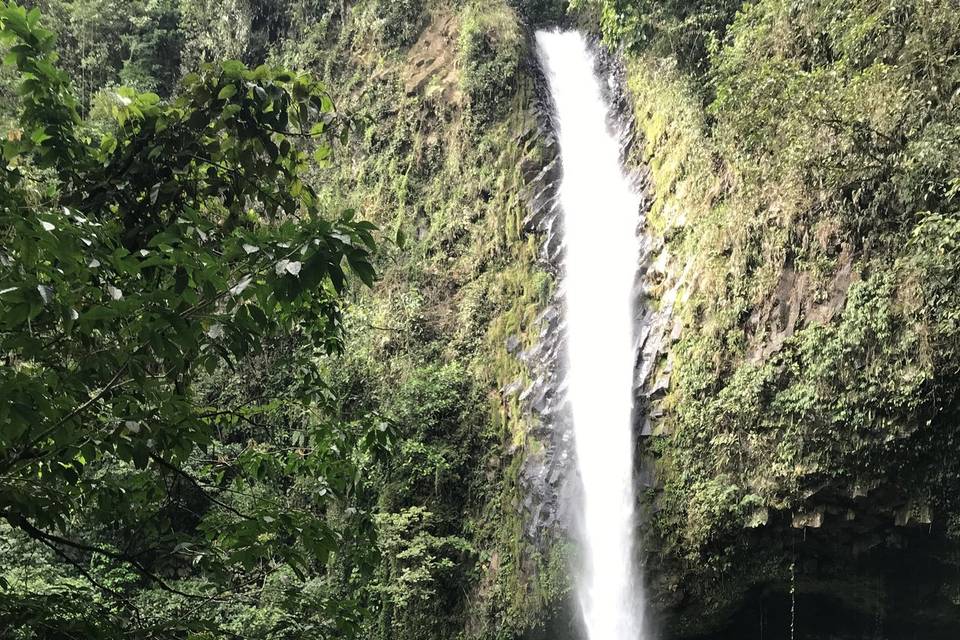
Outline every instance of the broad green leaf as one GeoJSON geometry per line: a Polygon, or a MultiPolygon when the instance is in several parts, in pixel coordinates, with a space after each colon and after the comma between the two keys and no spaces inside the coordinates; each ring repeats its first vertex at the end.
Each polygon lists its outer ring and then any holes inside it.
{"type": "Polygon", "coordinates": [[[221,100],[227,100],[233,97],[237,92],[237,86],[234,84],[227,84],[220,90],[217,97],[221,100]]]}

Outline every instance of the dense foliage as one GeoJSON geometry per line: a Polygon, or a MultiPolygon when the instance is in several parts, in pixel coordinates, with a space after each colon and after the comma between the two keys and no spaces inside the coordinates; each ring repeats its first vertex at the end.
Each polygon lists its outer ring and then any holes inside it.
{"type": "MultiPolygon", "coordinates": [[[[308,144],[317,160],[327,160],[335,140],[346,140],[352,123],[335,113],[324,88],[307,76],[265,66],[250,70],[237,61],[205,66],[184,78],[175,101],[123,88],[112,94],[112,127],[99,136],[84,123],[67,74],[57,69],[53,33],[43,28],[40,12],[8,3],[0,14],[0,33],[11,48],[6,60],[19,71],[21,108],[18,125],[5,139],[0,264],[0,351],[5,355],[0,380],[0,467],[3,479],[0,506],[14,552],[42,545],[88,581],[83,596],[61,604],[57,617],[46,610],[64,584],[27,574],[19,585],[4,577],[0,617],[5,628],[24,637],[76,632],[120,636],[129,628],[160,637],[176,630],[220,628],[201,607],[255,582],[265,584],[285,566],[302,582],[336,550],[350,553],[349,535],[366,535],[366,515],[349,506],[362,481],[357,466],[382,454],[390,432],[386,426],[339,422],[331,412],[329,391],[318,376],[315,354],[336,353],[342,346],[342,302],[350,272],[372,285],[373,225],[347,212],[332,220],[321,213],[314,190],[301,179],[308,144]],[[291,358],[274,357],[275,366],[296,367],[288,382],[247,398],[199,393],[220,375],[277,348],[278,341],[293,345],[291,358]],[[289,432],[257,434],[262,416],[280,412],[290,415],[289,432]],[[167,606],[155,608],[137,585],[163,590],[173,598],[167,606]],[[334,507],[344,514],[334,521],[328,514],[334,507]]],[[[332,612],[347,603],[333,602],[306,619],[277,622],[274,627],[342,633],[349,618],[332,612]]],[[[362,566],[364,544],[353,559],[362,566]]]]}
{"type": "Polygon", "coordinates": [[[4,262],[4,303],[27,314],[2,337],[16,346],[32,331],[37,340],[15,356],[21,378],[42,376],[36,394],[69,381],[71,394],[49,410],[66,435],[32,442],[44,429],[30,425],[7,448],[14,459],[29,446],[43,456],[24,466],[2,538],[0,629],[17,637],[103,636],[184,637],[452,637],[471,625],[473,634],[516,633],[543,624],[538,612],[566,588],[561,555],[542,561],[524,540],[516,503],[518,465],[503,458],[502,443],[524,441],[516,396],[504,403],[497,391],[524,373],[505,345],[531,328],[549,284],[533,267],[534,242],[520,241],[520,168],[536,150],[518,71],[524,44],[515,13],[496,1],[466,7],[440,39],[447,51],[420,37],[432,20],[420,3],[333,3],[181,2],[120,4],[87,0],[41,3],[46,13],[25,20],[29,29],[56,28],[57,45],[44,33],[43,55],[67,70],[56,76],[69,123],[47,147],[64,138],[77,164],[26,144],[45,116],[21,124],[14,56],[3,77],[4,114],[22,144],[9,151],[20,180],[8,190],[36,219],[8,210],[11,237],[24,238],[46,267],[30,274],[19,252],[4,262]],[[369,283],[370,224],[328,215],[352,204],[392,231],[397,246],[381,248],[381,278],[372,294],[345,291],[350,272],[369,283]],[[338,87],[338,103],[359,117],[348,122],[319,83],[273,65],[311,70],[338,87]],[[406,55],[422,60],[429,83],[410,92],[406,55]],[[346,145],[334,143],[359,121],[366,129],[346,145]],[[251,70],[225,57],[272,65],[251,70]],[[41,497],[57,509],[28,511],[41,497]],[[480,584],[491,595],[473,599],[480,584]]]}
{"type": "Polygon", "coordinates": [[[4,166],[0,216],[0,636],[17,638],[121,637],[214,638],[558,638],[571,629],[566,544],[525,527],[524,465],[548,455],[519,398],[529,379],[524,353],[537,341],[552,279],[538,267],[539,241],[523,232],[528,182],[545,163],[535,123],[529,27],[566,21],[597,32],[621,52],[654,194],[646,224],[665,249],[647,273],[651,308],[672,309],[676,330],[654,377],[668,381],[655,436],[640,446],[658,465],[645,536],[650,595],[677,636],[722,627],[733,612],[773,595],[815,593],[881,625],[886,599],[933,621],[956,618],[955,542],[960,538],[957,387],[960,382],[960,177],[960,13],[952,1],[620,1],[476,0],[465,3],[369,0],[36,0],[23,9],[4,1],[0,21],[6,63],[0,71],[4,166]],[[914,594],[875,559],[900,556],[942,568],[931,593],[914,594]],[[374,278],[374,222],[394,239],[377,247],[374,278]]]}

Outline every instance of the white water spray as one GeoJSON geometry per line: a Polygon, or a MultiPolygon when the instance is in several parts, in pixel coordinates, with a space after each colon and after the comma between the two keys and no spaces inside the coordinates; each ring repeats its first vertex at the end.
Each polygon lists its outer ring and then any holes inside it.
{"type": "Polygon", "coordinates": [[[634,568],[633,540],[634,512],[631,411],[634,356],[633,341],[633,288],[639,249],[636,233],[640,200],[621,169],[619,139],[607,126],[608,111],[595,70],[595,61],[581,35],[575,32],[537,32],[536,39],[553,100],[562,169],[559,197],[563,213],[565,248],[564,279],[568,353],[568,395],[572,409],[577,461],[583,489],[583,539],[585,558],[578,594],[589,640],[640,640],[644,635],[642,584],[634,568]]]}

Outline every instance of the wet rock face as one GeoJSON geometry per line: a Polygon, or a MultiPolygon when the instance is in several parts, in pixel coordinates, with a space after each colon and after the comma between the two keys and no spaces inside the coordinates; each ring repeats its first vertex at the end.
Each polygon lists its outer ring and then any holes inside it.
{"type": "MultiPolygon", "coordinates": [[[[562,392],[564,376],[563,358],[565,330],[564,326],[562,292],[558,292],[538,317],[536,323],[540,328],[537,345],[517,355],[528,365],[532,381],[520,394],[521,405],[534,425],[527,434],[527,445],[520,476],[523,515],[527,537],[539,546],[546,546],[570,527],[575,496],[574,467],[572,455],[572,428],[569,409],[562,392]]],[[[536,108],[539,134],[545,157],[541,167],[523,167],[527,180],[529,212],[523,223],[525,233],[538,235],[542,239],[539,257],[542,268],[557,278],[561,275],[563,251],[562,219],[558,199],[558,188],[561,176],[559,151],[551,120],[553,109],[541,70],[535,67],[532,71],[536,79],[537,95],[536,108]]]]}
{"type": "MultiPolygon", "coordinates": [[[[608,125],[616,131],[621,142],[621,162],[635,189],[641,196],[637,219],[637,234],[640,245],[635,282],[634,352],[636,356],[634,380],[634,434],[641,438],[657,433],[659,421],[664,412],[658,405],[669,389],[671,365],[670,346],[680,338],[673,321],[675,292],[654,296],[653,291],[662,280],[668,267],[664,259],[664,238],[650,232],[646,223],[646,215],[652,203],[651,175],[646,165],[632,163],[642,142],[637,135],[632,101],[626,89],[625,69],[617,55],[598,45],[598,72],[606,78],[606,98],[611,105],[608,125]],[[650,299],[659,297],[658,305],[650,305],[650,299]]],[[[638,481],[650,475],[642,460],[638,465],[638,481]]]]}
{"type": "MultiPolygon", "coordinates": [[[[749,554],[731,575],[734,584],[718,583],[714,593],[684,591],[675,585],[685,577],[682,569],[668,563],[648,563],[648,587],[660,617],[663,639],[791,638],[814,640],[889,640],[953,638],[952,598],[960,600],[960,550],[947,557],[942,548],[925,542],[930,518],[923,505],[897,515],[900,532],[893,541],[888,520],[864,519],[864,511],[893,514],[895,504],[878,503],[869,509],[862,508],[841,527],[826,525],[844,514],[836,510],[789,514],[758,511],[743,534],[749,554]],[[794,577],[783,573],[791,553],[796,553],[794,577]],[[790,540],[803,541],[791,552],[790,540]],[[924,618],[922,628],[913,621],[924,618]]],[[[527,540],[544,550],[575,528],[580,498],[569,404],[565,400],[565,332],[562,287],[538,316],[539,340],[534,347],[521,352],[519,341],[507,339],[507,350],[527,364],[533,382],[509,384],[503,393],[517,396],[534,426],[528,431],[520,474],[520,511],[527,540]]],[[[636,486],[656,489],[655,465],[643,453],[648,438],[666,435],[663,403],[673,379],[673,347],[681,339],[681,326],[673,314],[685,268],[670,261],[663,238],[650,233],[643,220],[652,198],[649,172],[642,165],[631,174],[642,199],[637,215],[637,232],[641,241],[636,280],[634,423],[638,444],[636,486]]],[[[522,166],[528,189],[529,212],[523,223],[524,230],[541,238],[540,266],[560,280],[563,274],[564,238],[557,190],[562,174],[552,122],[552,105],[540,82],[538,110],[539,135],[546,153],[541,164],[522,166]]],[[[614,56],[600,54],[599,63],[612,106],[610,125],[620,130],[624,163],[636,154],[630,106],[614,56]]],[[[785,280],[778,291],[783,294],[751,322],[764,322],[781,315],[784,335],[791,331],[799,284],[785,280]]],[[[532,640],[559,638],[571,632],[576,603],[560,604],[556,620],[545,620],[545,627],[528,637],[532,640]]],[[[803,309],[808,315],[821,312],[827,322],[842,304],[847,282],[838,281],[825,304],[803,309]]],[[[650,516],[651,505],[641,504],[640,519],[650,516]]]]}

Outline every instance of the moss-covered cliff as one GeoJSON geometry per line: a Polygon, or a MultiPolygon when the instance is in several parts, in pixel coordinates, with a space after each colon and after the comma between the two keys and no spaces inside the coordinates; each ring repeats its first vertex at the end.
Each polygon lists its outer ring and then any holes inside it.
{"type": "Polygon", "coordinates": [[[606,37],[624,44],[631,92],[655,195],[647,220],[650,233],[664,243],[649,284],[650,304],[669,306],[674,320],[668,342],[661,350],[653,435],[644,445],[657,461],[658,480],[646,539],[655,596],[672,633],[686,635],[708,631],[781,635],[792,617],[798,637],[951,637],[957,633],[957,445],[958,300],[957,99],[959,15],[951,3],[787,3],[771,1],[740,7],[735,3],[631,8],[624,3],[601,3],[606,37]]]}
{"type": "MultiPolygon", "coordinates": [[[[198,385],[199,402],[238,409],[256,406],[256,416],[225,426],[229,444],[220,457],[277,443],[290,450],[305,448],[301,428],[317,419],[344,426],[343,436],[361,421],[379,421],[391,454],[386,464],[351,460],[367,477],[333,507],[313,501],[333,491],[322,477],[297,478],[278,472],[276,486],[259,494],[205,499],[204,491],[216,483],[192,485],[186,511],[195,514],[165,527],[193,531],[202,517],[229,502],[233,514],[243,513],[244,502],[282,498],[319,513],[334,526],[369,515],[374,529],[359,541],[375,547],[376,566],[357,565],[349,547],[314,556],[304,567],[269,566],[261,578],[237,575],[229,597],[212,597],[197,607],[184,595],[206,587],[202,568],[157,569],[175,588],[119,572],[93,584],[49,626],[97,628],[110,624],[82,619],[99,604],[99,584],[115,585],[106,594],[138,613],[131,630],[176,617],[199,628],[196,616],[220,633],[252,638],[327,637],[339,633],[378,638],[446,638],[543,637],[569,591],[563,541],[553,534],[529,535],[521,482],[524,466],[545,449],[520,396],[530,385],[531,369],[521,356],[540,339],[539,315],[551,298],[553,282],[538,260],[541,239],[522,230],[528,211],[528,182],[544,164],[526,29],[516,8],[499,0],[463,4],[402,1],[271,3],[256,0],[136,2],[50,0],[31,18],[58,30],[65,66],[79,79],[78,98],[85,126],[110,128],[119,83],[175,95],[176,80],[202,62],[238,58],[253,67],[265,62],[307,72],[325,83],[335,104],[324,110],[348,115],[362,133],[345,144],[321,148],[303,168],[325,216],[350,208],[380,227],[376,285],[346,301],[343,317],[347,338],[342,355],[324,355],[292,334],[260,356],[214,371],[198,385]],[[304,381],[324,397],[323,409],[263,400],[283,388],[298,393],[304,381]]],[[[3,527],[0,544],[6,556],[24,558],[0,567],[3,590],[13,581],[18,601],[0,593],[0,635],[35,638],[25,601],[62,588],[65,576],[83,586],[84,576],[41,545],[3,527]]],[[[112,542],[107,525],[77,521],[75,535],[112,542]]],[[[330,442],[334,458],[355,456],[348,437],[330,442]]],[[[312,131],[294,142],[310,151],[312,131]]],[[[348,547],[357,541],[346,535],[337,541],[348,547]]],[[[4,105],[14,102],[3,82],[4,105]]]]}
{"type": "Polygon", "coordinates": [[[330,364],[339,385],[350,391],[344,411],[378,410],[403,423],[399,452],[377,498],[386,555],[376,580],[377,617],[369,631],[377,638],[476,637],[539,637],[566,596],[569,582],[561,545],[537,544],[524,531],[525,513],[519,479],[526,460],[543,449],[519,398],[532,373],[519,356],[540,338],[538,315],[550,300],[552,281],[537,259],[541,239],[522,230],[530,196],[528,183],[545,161],[540,142],[527,31],[516,10],[504,2],[484,1],[464,5],[362,2],[302,28],[302,38],[289,37],[278,53],[287,63],[320,73],[337,92],[340,108],[370,119],[362,147],[317,175],[332,200],[349,193],[349,204],[374,220],[396,240],[380,263],[382,279],[370,294],[354,302],[347,319],[351,337],[344,360],[330,364]]]}

